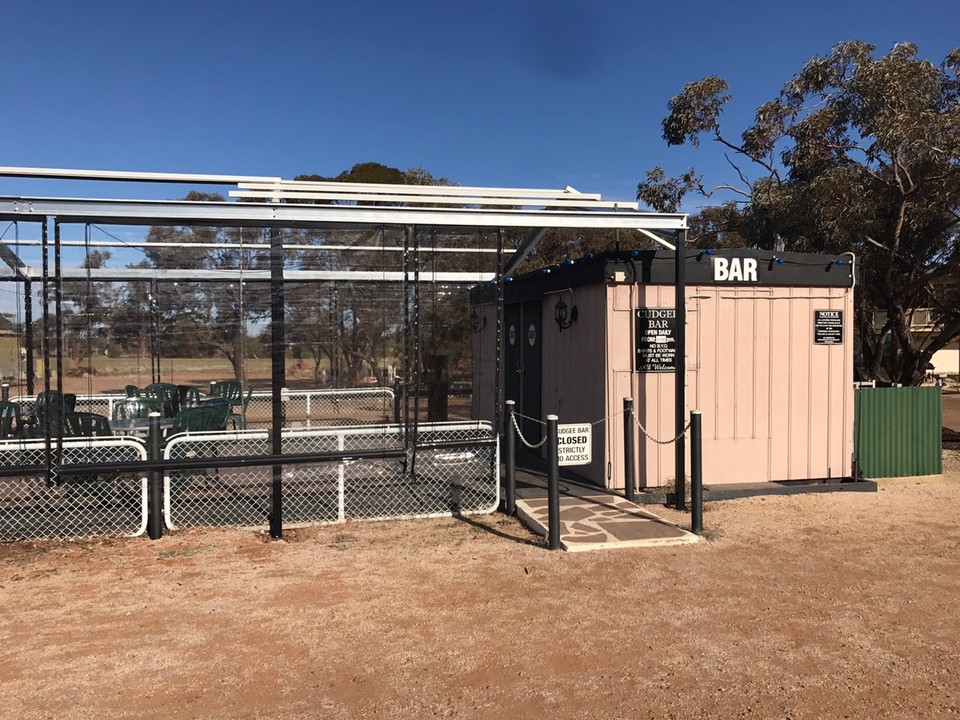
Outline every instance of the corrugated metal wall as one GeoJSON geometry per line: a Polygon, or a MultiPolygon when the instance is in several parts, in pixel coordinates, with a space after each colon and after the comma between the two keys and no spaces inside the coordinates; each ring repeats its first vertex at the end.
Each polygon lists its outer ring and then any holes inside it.
{"type": "MultiPolygon", "coordinates": [[[[702,410],[704,481],[710,484],[849,477],[853,450],[852,334],[853,294],[848,288],[789,288],[690,286],[687,290],[687,408],[702,410]],[[815,345],[813,335],[814,310],[844,310],[844,344],[815,345]]],[[[608,412],[615,412],[632,374],[637,418],[655,437],[667,439],[674,435],[674,377],[672,373],[631,374],[633,349],[630,302],[636,307],[674,307],[674,288],[667,286],[641,286],[632,291],[623,286],[612,286],[610,308],[610,385],[615,388],[608,412]]],[[[664,485],[674,481],[674,446],[657,445],[637,440],[641,485],[664,485]]],[[[615,488],[623,485],[617,470],[619,444],[612,448],[615,488]]]]}
{"type": "Polygon", "coordinates": [[[855,438],[856,454],[863,476],[867,478],[900,477],[941,474],[942,470],[942,402],[940,387],[904,387],[900,388],[858,388],[855,394],[855,438]]]}

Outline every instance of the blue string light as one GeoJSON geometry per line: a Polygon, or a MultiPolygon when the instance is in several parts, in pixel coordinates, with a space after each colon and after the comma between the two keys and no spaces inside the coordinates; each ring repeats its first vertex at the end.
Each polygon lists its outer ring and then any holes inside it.
{"type": "Polygon", "coordinates": [[[543,268],[539,271],[542,275],[546,275],[550,273],[550,269],[548,268],[543,268]]]}
{"type": "Polygon", "coordinates": [[[712,248],[708,248],[706,249],[705,249],[704,253],[709,256],[714,254],[714,250],[712,248]]]}
{"type": "Polygon", "coordinates": [[[779,257],[777,258],[776,259],[776,264],[781,265],[785,264],[784,263],[784,259],[779,257]]]}

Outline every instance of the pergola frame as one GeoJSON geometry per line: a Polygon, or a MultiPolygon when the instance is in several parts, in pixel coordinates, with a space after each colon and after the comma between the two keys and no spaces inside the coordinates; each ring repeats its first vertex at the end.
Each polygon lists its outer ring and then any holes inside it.
{"type": "MultiPolygon", "coordinates": [[[[599,195],[579,193],[571,188],[558,190],[371,185],[352,183],[286,181],[272,177],[101,171],[90,170],[0,167],[0,176],[53,180],[200,185],[237,185],[229,194],[244,202],[46,197],[0,197],[0,221],[41,224],[42,269],[26,267],[5,242],[0,242],[0,258],[13,273],[4,280],[24,282],[28,293],[32,280],[42,284],[44,327],[48,321],[50,283],[48,227],[53,226],[54,279],[58,351],[58,383],[62,383],[61,292],[63,280],[95,279],[101,281],[143,279],[235,280],[269,282],[271,287],[273,411],[273,453],[282,455],[279,429],[284,421],[280,390],[285,384],[284,351],[284,282],[305,280],[396,281],[418,285],[423,280],[498,283],[497,355],[498,359],[497,400],[498,425],[501,411],[499,367],[502,348],[503,282],[535,248],[549,229],[597,229],[636,230],[676,253],[676,306],[679,348],[676,373],[676,428],[679,436],[685,426],[685,292],[683,275],[687,224],[687,215],[640,212],[635,203],[604,202],[599,195]],[[62,268],[60,226],[66,224],[250,227],[269,230],[270,271],[145,270],[117,269],[75,270],[62,268]],[[285,270],[281,229],[377,230],[386,226],[405,229],[403,272],[329,271],[285,270]],[[497,272],[492,275],[473,272],[420,273],[418,263],[412,271],[407,260],[420,230],[440,233],[488,230],[497,232],[497,272]],[[510,257],[504,257],[502,228],[527,228],[527,238],[510,257]]],[[[677,507],[683,506],[685,466],[683,437],[677,440],[677,507]]],[[[49,389],[49,362],[45,366],[45,386],[49,389]]],[[[274,467],[275,483],[280,481],[280,465],[274,467]]]]}

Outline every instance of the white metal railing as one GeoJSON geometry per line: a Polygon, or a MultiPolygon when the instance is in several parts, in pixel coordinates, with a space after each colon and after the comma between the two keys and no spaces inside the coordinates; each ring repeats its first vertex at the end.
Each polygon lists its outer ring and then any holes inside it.
{"type": "MultiPolygon", "coordinates": [[[[50,473],[0,478],[0,540],[16,540],[50,537],[68,538],[95,535],[139,535],[145,531],[147,519],[147,477],[131,473],[101,473],[91,476],[59,476],[55,466],[50,473]]],[[[50,444],[54,458],[59,457],[62,465],[146,461],[147,455],[146,444],[139,439],[126,437],[66,438],[60,447],[55,441],[50,444]]],[[[0,440],[0,466],[9,467],[45,466],[47,462],[47,442],[42,440],[0,440]]]]}
{"type": "MultiPolygon", "coordinates": [[[[342,522],[357,519],[417,518],[493,512],[499,504],[499,445],[490,422],[457,423],[421,424],[416,461],[409,452],[397,459],[349,459],[305,465],[288,465],[283,468],[284,525],[342,522]]],[[[220,433],[185,433],[170,438],[164,450],[164,459],[195,459],[197,470],[170,472],[164,479],[164,521],[169,528],[204,525],[263,526],[271,508],[272,468],[248,466],[215,470],[202,468],[204,458],[246,455],[268,455],[272,450],[268,432],[263,429],[220,433]]],[[[403,427],[392,425],[284,431],[282,441],[284,454],[377,450],[404,451],[403,427]]]]}

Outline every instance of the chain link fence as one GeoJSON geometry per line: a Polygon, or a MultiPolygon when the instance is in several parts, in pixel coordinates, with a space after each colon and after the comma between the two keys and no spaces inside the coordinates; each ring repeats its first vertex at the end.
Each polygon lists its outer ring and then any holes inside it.
{"type": "MultiPolygon", "coordinates": [[[[128,536],[142,534],[146,528],[147,510],[147,478],[132,473],[114,472],[86,475],[58,474],[55,470],[50,473],[0,478],[0,540],[21,540],[41,538],[72,538],[94,535],[128,536]]],[[[65,439],[60,451],[62,465],[113,463],[144,461],[147,457],[145,444],[137,438],[65,439]]],[[[16,467],[43,466],[47,461],[45,440],[0,441],[0,467],[16,467]]],[[[58,449],[54,441],[51,454],[55,456],[58,449]]]]}
{"type": "MultiPolygon", "coordinates": [[[[499,463],[497,439],[490,423],[450,423],[419,426],[415,447],[412,434],[405,438],[403,428],[395,425],[316,430],[293,430],[283,433],[283,453],[294,454],[380,450],[395,453],[397,457],[379,459],[361,458],[282,467],[284,526],[364,519],[406,518],[493,512],[499,503],[499,463]]],[[[201,468],[203,459],[239,455],[268,455],[271,448],[268,432],[259,430],[225,433],[195,433],[171,438],[164,451],[165,459],[196,459],[197,470],[170,472],[164,479],[165,522],[169,529],[198,526],[261,526],[269,519],[273,475],[271,467],[201,468]]]]}

